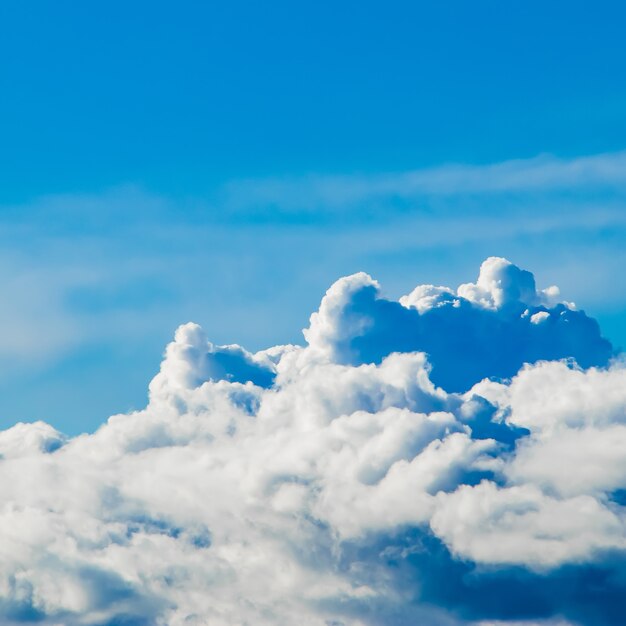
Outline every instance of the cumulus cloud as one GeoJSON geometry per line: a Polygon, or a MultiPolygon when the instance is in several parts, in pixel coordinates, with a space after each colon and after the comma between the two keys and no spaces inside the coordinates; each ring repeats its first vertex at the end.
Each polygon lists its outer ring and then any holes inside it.
{"type": "Polygon", "coordinates": [[[151,385],[148,405],[142,411],[111,417],[97,432],[68,439],[43,422],[20,424],[0,433],[0,613],[3,622],[81,625],[279,625],[360,626],[415,625],[620,625],[622,596],[626,591],[626,364],[601,335],[598,324],[570,303],[560,302],[557,288],[537,289],[533,275],[499,257],[485,260],[476,282],[453,288],[422,285],[397,301],[385,298],[378,283],[364,273],[340,279],[327,292],[304,333],[305,346],[278,346],[253,354],[239,346],[215,346],[196,323],[180,326],[151,385]]]}
{"type": "Polygon", "coordinates": [[[425,351],[432,366],[432,381],[450,391],[465,391],[485,377],[512,377],[524,363],[572,357],[582,366],[605,365],[613,353],[609,342],[602,338],[597,323],[569,303],[553,303],[559,291],[554,287],[538,291],[532,274],[517,267],[505,259],[493,257],[482,263],[477,283],[461,285],[455,292],[449,288],[423,285],[398,301],[391,301],[381,296],[379,284],[363,273],[341,279],[329,289],[305,334],[311,353],[330,361],[354,365],[379,361],[392,352],[425,351]]]}

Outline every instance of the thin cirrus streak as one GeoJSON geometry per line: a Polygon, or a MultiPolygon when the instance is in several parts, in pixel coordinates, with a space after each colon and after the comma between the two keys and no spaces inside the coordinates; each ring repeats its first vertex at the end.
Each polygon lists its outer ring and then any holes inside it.
{"type": "Polygon", "coordinates": [[[0,611],[3,623],[134,625],[160,624],[373,626],[427,624],[435,626],[488,625],[616,625],[622,623],[622,599],[626,589],[626,368],[593,319],[560,298],[556,287],[538,290],[532,274],[494,256],[483,262],[478,280],[453,289],[423,284],[396,302],[382,297],[377,282],[364,273],[341,278],[327,292],[305,331],[306,346],[277,346],[254,354],[237,345],[214,346],[196,323],[180,326],[151,385],[146,409],[112,417],[94,434],[68,438],[45,423],[19,424],[0,433],[0,611]]]}
{"type": "MultiPolygon", "coordinates": [[[[362,214],[363,208],[380,209],[394,203],[401,206],[418,201],[417,208],[427,206],[429,198],[441,202],[455,197],[482,196],[519,196],[540,192],[544,194],[588,191],[594,193],[609,191],[622,197],[626,187],[626,153],[618,152],[569,158],[560,158],[550,155],[542,155],[532,158],[477,165],[448,164],[419,170],[380,174],[325,175],[315,174],[300,177],[239,180],[230,182],[223,188],[220,197],[226,208],[230,207],[235,212],[262,211],[264,207],[270,207],[284,217],[280,210],[290,213],[313,210],[317,212],[357,211],[362,214]]],[[[461,212],[467,212],[467,205],[463,204],[461,212]]]]}

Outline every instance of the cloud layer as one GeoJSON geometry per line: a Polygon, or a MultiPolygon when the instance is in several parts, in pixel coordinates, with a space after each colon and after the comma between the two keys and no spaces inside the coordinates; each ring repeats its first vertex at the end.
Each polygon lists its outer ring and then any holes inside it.
{"type": "Polygon", "coordinates": [[[386,299],[374,279],[362,273],[340,279],[327,292],[304,334],[306,346],[279,346],[253,354],[238,346],[214,346],[195,323],[180,326],[150,387],[149,405],[142,411],[112,417],[96,433],[68,439],[45,423],[20,424],[0,433],[0,610],[4,624],[28,622],[74,625],[184,625],[457,626],[468,624],[616,625],[622,623],[621,598],[626,591],[626,364],[601,335],[598,325],[572,304],[560,301],[557,288],[537,289],[532,274],[499,257],[484,261],[477,281],[455,289],[422,284],[398,301],[386,299]]]}

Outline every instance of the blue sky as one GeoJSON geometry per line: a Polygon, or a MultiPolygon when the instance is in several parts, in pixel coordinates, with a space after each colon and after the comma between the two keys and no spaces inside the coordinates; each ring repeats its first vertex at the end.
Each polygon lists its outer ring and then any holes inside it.
{"type": "Polygon", "coordinates": [[[626,215],[626,8],[623,2],[504,0],[409,2],[92,2],[3,0],[0,7],[0,622],[132,626],[199,623],[328,626],[623,626],[626,573],[626,353],[626,215]]]}
{"type": "Polygon", "coordinates": [[[5,340],[0,355],[0,425],[41,418],[70,433],[92,430],[111,413],[141,407],[164,346],[179,323],[197,320],[215,343],[240,342],[251,349],[297,341],[325,290],[337,277],[363,269],[379,279],[388,294],[397,297],[423,281],[455,285],[475,279],[481,260],[499,254],[534,272],[541,287],[558,283],[564,296],[599,319],[606,335],[617,345],[626,345],[626,151],[625,8],[619,2],[490,2],[289,3],[111,2],[94,5],[60,1],[23,3],[7,1],[0,8],[0,279],[5,340]]]}

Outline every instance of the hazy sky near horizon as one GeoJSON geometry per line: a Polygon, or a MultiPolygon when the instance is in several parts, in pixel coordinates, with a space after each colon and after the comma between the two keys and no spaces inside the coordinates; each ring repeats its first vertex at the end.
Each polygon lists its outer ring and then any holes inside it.
{"type": "Polygon", "coordinates": [[[68,433],[94,430],[109,414],[142,407],[165,345],[181,322],[198,321],[215,343],[239,343],[254,350],[279,343],[302,342],[301,332],[325,291],[340,276],[364,270],[379,280],[388,296],[398,297],[424,281],[453,286],[475,279],[481,260],[495,254],[533,271],[541,288],[557,283],[564,297],[594,316],[615,346],[626,346],[626,104],[624,6],[617,2],[464,2],[310,3],[221,3],[111,2],[97,6],[63,1],[22,3],[8,0],[0,8],[0,285],[3,338],[0,347],[0,426],[42,418],[68,433]]]}

